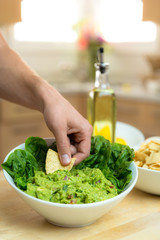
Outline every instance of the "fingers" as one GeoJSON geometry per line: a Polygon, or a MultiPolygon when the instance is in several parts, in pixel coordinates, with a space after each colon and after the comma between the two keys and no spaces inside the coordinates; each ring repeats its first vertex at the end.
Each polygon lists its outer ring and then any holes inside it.
{"type": "Polygon", "coordinates": [[[77,152],[72,156],[76,158],[75,165],[79,164],[79,163],[90,155],[90,148],[91,142],[91,138],[84,140],[80,142],[77,146],[77,152]]]}
{"type": "Polygon", "coordinates": [[[61,164],[64,165],[68,165],[70,162],[70,156],[74,156],[77,152],[77,148],[73,145],[70,145],[70,142],[68,138],[67,141],[69,143],[65,144],[67,143],[63,143],[63,146],[62,143],[59,142],[59,140],[57,140],[57,145],[60,161],[61,159],[61,164]],[[68,151],[68,145],[69,147],[69,154],[68,151]]]}
{"type": "Polygon", "coordinates": [[[75,165],[79,164],[82,161],[90,155],[91,139],[92,132],[92,128],[91,125],[87,124],[85,128],[79,133],[78,133],[76,137],[77,141],[74,142],[76,142],[75,145],[77,152],[72,156],[76,158],[75,165]]]}
{"type": "MultiPolygon", "coordinates": [[[[66,132],[62,130],[55,132],[55,137],[56,139],[58,152],[60,160],[62,165],[64,165],[64,166],[69,164],[70,162],[71,156],[70,143],[66,133],[64,133],[66,132]]],[[[73,152],[73,149],[72,150],[73,152]]]]}
{"type": "Polygon", "coordinates": [[[71,156],[75,155],[77,152],[77,148],[73,145],[71,143],[70,148],[71,156]]]}
{"type": "Polygon", "coordinates": [[[88,138],[84,138],[84,139],[77,143],[74,144],[76,145],[70,144],[69,138],[65,135],[63,131],[60,132],[57,133],[59,134],[55,134],[57,145],[58,152],[60,160],[62,165],[68,165],[70,162],[71,156],[76,158],[75,165],[79,164],[79,163],[87,157],[88,157],[90,153],[91,138],[90,134],[88,138]]]}

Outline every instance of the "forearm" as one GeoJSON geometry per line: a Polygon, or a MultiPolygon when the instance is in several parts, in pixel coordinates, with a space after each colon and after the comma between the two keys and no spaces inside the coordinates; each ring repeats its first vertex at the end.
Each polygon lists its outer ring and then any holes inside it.
{"type": "MultiPolygon", "coordinates": [[[[38,102],[34,93],[34,84],[32,84],[21,79],[24,77],[19,78],[18,79],[16,75],[15,77],[10,69],[4,70],[5,69],[0,69],[0,97],[4,99],[21,105],[34,109],[39,110],[39,106],[38,102]]],[[[34,81],[34,77],[33,76],[32,81],[34,81]]]]}
{"type": "MultiPolygon", "coordinates": [[[[11,49],[9,47],[0,34],[0,98],[2,98],[9,101],[34,109],[41,111],[43,111],[43,98],[44,100],[43,93],[43,87],[47,91],[50,87],[48,83],[37,75],[34,71],[30,69],[27,65],[21,58],[18,54],[11,49]]],[[[56,90],[52,88],[52,91],[55,91],[55,95],[58,94],[56,90]]]]}

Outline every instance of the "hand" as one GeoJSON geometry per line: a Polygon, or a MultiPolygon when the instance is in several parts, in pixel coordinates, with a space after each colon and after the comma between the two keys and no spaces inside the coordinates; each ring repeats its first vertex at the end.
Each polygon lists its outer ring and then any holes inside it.
{"type": "Polygon", "coordinates": [[[44,118],[49,129],[53,132],[56,139],[59,156],[61,161],[62,165],[69,165],[71,156],[76,158],[76,165],[84,159],[90,155],[90,151],[92,128],[88,121],[79,114],[72,105],[57,92],[53,87],[48,84],[47,89],[43,89],[43,93],[44,97],[43,96],[44,105],[43,110],[44,118]]]}

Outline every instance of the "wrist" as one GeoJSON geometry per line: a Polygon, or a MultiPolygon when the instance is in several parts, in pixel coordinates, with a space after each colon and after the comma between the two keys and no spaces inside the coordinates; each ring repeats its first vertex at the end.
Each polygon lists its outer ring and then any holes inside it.
{"type": "Polygon", "coordinates": [[[45,80],[39,77],[38,78],[36,82],[35,80],[35,87],[36,97],[38,100],[38,107],[40,112],[44,113],[45,106],[48,105],[52,104],[54,100],[54,104],[56,104],[62,96],[60,94],[56,89],[45,80]]]}

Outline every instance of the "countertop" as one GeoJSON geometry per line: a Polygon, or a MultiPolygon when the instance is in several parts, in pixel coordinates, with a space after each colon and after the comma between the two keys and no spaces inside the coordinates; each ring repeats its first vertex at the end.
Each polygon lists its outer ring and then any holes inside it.
{"type": "Polygon", "coordinates": [[[5,179],[1,170],[0,172],[0,240],[45,240],[43,239],[52,240],[101,240],[105,239],[112,240],[160,240],[160,197],[148,194],[140,191],[134,188],[128,196],[116,207],[93,224],[82,228],[64,228],[55,226],[47,222],[44,218],[40,216],[25,203],[10,186],[5,179]]]}
{"type": "MultiPolygon", "coordinates": [[[[160,103],[160,91],[157,90],[157,92],[152,90],[146,89],[140,84],[130,85],[132,84],[127,84],[115,85],[115,84],[112,86],[117,96],[118,97],[122,98],[131,99],[154,102],[160,103]]],[[[79,93],[84,94],[88,94],[89,90],[90,90],[94,87],[94,83],[90,82],[58,82],[50,82],[50,84],[54,86],[60,93],[65,94],[75,94],[79,93]]]]}

